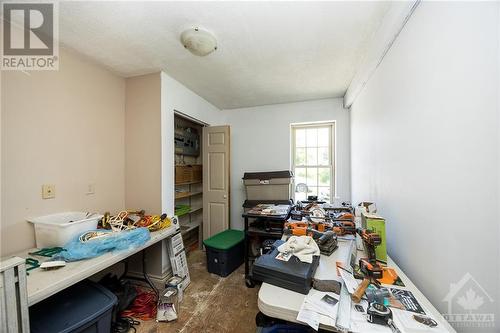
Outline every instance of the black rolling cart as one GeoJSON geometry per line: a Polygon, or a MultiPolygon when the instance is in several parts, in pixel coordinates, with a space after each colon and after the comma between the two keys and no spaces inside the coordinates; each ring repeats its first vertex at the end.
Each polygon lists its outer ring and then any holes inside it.
{"type": "Polygon", "coordinates": [[[250,252],[250,237],[257,237],[263,240],[269,239],[274,240],[279,239],[282,237],[284,225],[288,218],[290,210],[288,210],[288,213],[283,215],[269,215],[245,213],[241,216],[244,218],[244,252],[245,274],[245,282],[247,287],[252,288],[256,285],[252,278],[250,270],[253,263],[258,256],[257,256],[250,252]]]}

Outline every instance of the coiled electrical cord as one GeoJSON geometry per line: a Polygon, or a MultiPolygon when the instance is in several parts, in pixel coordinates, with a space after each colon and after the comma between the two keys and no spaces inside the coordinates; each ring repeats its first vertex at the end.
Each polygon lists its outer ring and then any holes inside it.
{"type": "Polygon", "coordinates": [[[134,301],[130,307],[122,312],[121,315],[124,317],[130,317],[137,318],[143,320],[156,319],[157,299],[158,301],[157,294],[153,291],[144,291],[137,287],[137,295],[134,301]]]}
{"type": "Polygon", "coordinates": [[[140,325],[140,322],[132,318],[128,317],[119,317],[121,318],[117,319],[112,328],[112,332],[115,333],[128,333],[132,329],[134,333],[138,332],[135,326],[140,325]]]}

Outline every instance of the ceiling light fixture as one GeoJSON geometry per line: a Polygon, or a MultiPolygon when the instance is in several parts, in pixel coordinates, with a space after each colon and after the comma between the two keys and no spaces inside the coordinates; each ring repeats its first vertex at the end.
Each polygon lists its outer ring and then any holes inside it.
{"type": "Polygon", "coordinates": [[[181,41],[185,48],[189,50],[193,54],[199,56],[205,56],[211,53],[217,49],[217,41],[213,35],[209,32],[196,27],[196,28],[185,30],[181,35],[181,41]]]}

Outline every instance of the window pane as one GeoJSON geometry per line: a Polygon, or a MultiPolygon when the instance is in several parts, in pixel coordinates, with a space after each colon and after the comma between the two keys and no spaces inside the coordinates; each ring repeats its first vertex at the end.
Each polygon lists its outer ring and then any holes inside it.
{"type": "Polygon", "coordinates": [[[306,163],[306,148],[296,148],[295,153],[295,164],[298,165],[305,165],[306,163]]]}
{"type": "Polygon", "coordinates": [[[319,187],[318,190],[318,198],[319,200],[323,200],[329,202],[330,202],[330,187],[319,187]]]}
{"type": "Polygon", "coordinates": [[[302,183],[307,183],[306,174],[306,168],[295,168],[294,177],[295,175],[295,183],[296,185],[302,183]]]}
{"type": "Polygon", "coordinates": [[[310,196],[317,196],[318,194],[318,188],[313,186],[311,186],[310,188],[309,186],[309,191],[307,195],[310,196]]]}
{"type": "Polygon", "coordinates": [[[306,133],[305,129],[296,129],[295,133],[296,141],[296,147],[305,147],[306,145],[306,133]]]}
{"type": "Polygon", "coordinates": [[[296,193],[295,196],[295,201],[303,201],[307,199],[307,195],[309,194],[302,192],[300,193],[296,193]]]}
{"type": "Polygon", "coordinates": [[[306,160],[307,165],[313,165],[311,166],[317,165],[317,155],[318,149],[316,148],[307,148],[307,162],[306,160]]]}
{"type": "Polygon", "coordinates": [[[327,147],[330,145],[329,134],[329,128],[319,128],[318,131],[318,146],[321,147],[327,147]]]}
{"type": "Polygon", "coordinates": [[[309,128],[305,130],[307,131],[306,135],[307,143],[307,147],[317,147],[317,129],[315,128],[309,128]]]}
{"type": "Polygon", "coordinates": [[[310,186],[317,186],[317,168],[307,168],[307,185],[310,186]]]}
{"type": "Polygon", "coordinates": [[[318,165],[329,165],[329,149],[327,148],[318,148],[318,165]]]}
{"type": "Polygon", "coordinates": [[[319,168],[318,171],[318,184],[321,186],[330,186],[330,168],[319,168]]]}

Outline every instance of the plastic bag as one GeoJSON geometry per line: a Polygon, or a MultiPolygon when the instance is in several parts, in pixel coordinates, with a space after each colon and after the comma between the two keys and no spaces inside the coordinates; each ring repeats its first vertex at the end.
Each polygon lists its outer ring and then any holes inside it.
{"type": "Polygon", "coordinates": [[[139,247],[145,243],[150,239],[150,231],[146,228],[139,228],[131,230],[116,232],[101,229],[87,232],[76,237],[64,246],[64,250],[53,257],[54,260],[74,261],[96,257],[101,255],[107,252],[114,251],[126,250],[139,247]],[[91,238],[85,236],[91,235],[92,232],[99,236],[91,238]]]}

